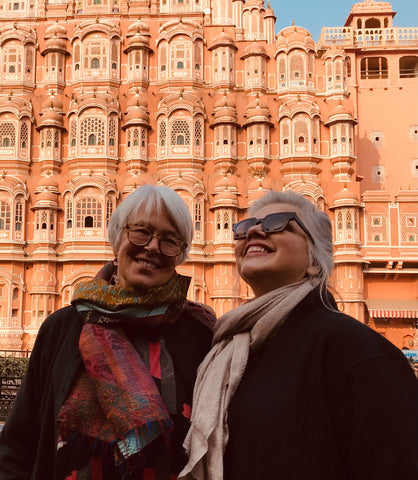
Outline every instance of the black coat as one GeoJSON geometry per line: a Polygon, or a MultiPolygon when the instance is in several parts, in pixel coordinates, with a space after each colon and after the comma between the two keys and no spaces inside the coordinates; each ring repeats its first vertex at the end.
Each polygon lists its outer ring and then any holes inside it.
{"type": "MultiPolygon", "coordinates": [[[[82,363],[78,345],[82,324],[74,307],[70,306],[59,310],[45,320],[39,331],[31,357],[27,373],[12,410],[0,435],[0,480],[51,480],[55,479],[56,463],[57,435],[56,420],[60,409],[69,392],[73,380],[82,363]]],[[[186,463],[181,444],[189,426],[189,419],[182,414],[185,405],[191,405],[197,367],[211,347],[212,332],[208,325],[196,319],[196,305],[193,314],[183,313],[173,325],[165,327],[163,335],[169,352],[173,359],[177,396],[177,407],[179,414],[174,419],[174,430],[171,436],[175,469],[180,469],[186,463]]]]}
{"type": "Polygon", "coordinates": [[[241,383],[230,404],[228,418],[230,436],[225,456],[225,480],[418,480],[418,383],[404,355],[386,339],[358,321],[339,312],[330,311],[322,305],[317,292],[304,299],[290,314],[261,352],[250,360],[241,383]]]}

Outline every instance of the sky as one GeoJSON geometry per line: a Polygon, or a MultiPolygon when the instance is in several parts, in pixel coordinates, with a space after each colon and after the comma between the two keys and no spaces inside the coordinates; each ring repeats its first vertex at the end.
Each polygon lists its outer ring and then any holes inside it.
{"type": "MultiPolygon", "coordinates": [[[[276,33],[282,29],[292,24],[292,19],[294,19],[296,25],[301,26],[310,31],[315,41],[318,41],[322,26],[343,26],[350,12],[352,7],[357,1],[351,0],[270,0],[271,7],[273,8],[276,18],[276,33]]],[[[397,13],[394,18],[394,26],[403,27],[418,27],[418,4],[417,0],[391,0],[392,8],[397,13]]],[[[267,6],[267,0],[264,2],[267,6]]]]}

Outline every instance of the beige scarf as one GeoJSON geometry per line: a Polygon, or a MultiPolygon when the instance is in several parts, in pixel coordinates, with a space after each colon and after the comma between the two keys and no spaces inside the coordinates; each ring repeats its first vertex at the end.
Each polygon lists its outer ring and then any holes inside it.
{"type": "Polygon", "coordinates": [[[193,405],[190,429],[184,443],[189,459],[188,463],[179,475],[178,479],[223,480],[223,456],[228,440],[227,412],[229,404],[245,372],[250,351],[255,352],[280,324],[284,322],[288,314],[316,285],[312,285],[312,280],[307,279],[300,282],[277,289],[250,301],[227,313],[218,319],[215,328],[214,345],[199,368],[193,396],[193,405]]]}

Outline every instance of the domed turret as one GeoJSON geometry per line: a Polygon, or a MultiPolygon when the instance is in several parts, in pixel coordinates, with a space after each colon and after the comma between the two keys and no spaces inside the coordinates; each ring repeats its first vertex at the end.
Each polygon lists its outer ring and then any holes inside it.
{"type": "Polygon", "coordinates": [[[211,50],[218,47],[224,46],[228,46],[232,47],[236,50],[235,42],[231,36],[222,31],[221,33],[216,36],[215,37],[212,42],[210,48],[209,46],[209,50],[211,50]]]}
{"type": "Polygon", "coordinates": [[[247,119],[246,124],[258,122],[266,123],[270,123],[270,113],[267,105],[257,96],[256,100],[249,103],[246,110],[246,117],[247,119]]]}
{"type": "Polygon", "coordinates": [[[332,207],[333,208],[344,206],[359,206],[360,204],[359,200],[355,192],[348,189],[346,184],[341,191],[334,195],[332,207]]]}

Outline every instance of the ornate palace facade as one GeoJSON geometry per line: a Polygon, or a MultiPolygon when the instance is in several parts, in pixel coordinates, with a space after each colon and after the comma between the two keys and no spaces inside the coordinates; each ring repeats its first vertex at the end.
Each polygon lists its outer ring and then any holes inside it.
{"type": "Polygon", "coordinates": [[[211,304],[219,315],[252,296],[235,272],[231,224],[243,217],[249,204],[269,189],[294,190],[304,194],[330,215],[333,223],[336,268],[332,284],[344,311],[371,325],[400,347],[416,349],[418,247],[417,238],[418,124],[416,114],[418,63],[418,29],[395,27],[390,3],[368,0],[355,4],[342,27],[324,28],[317,44],[305,28],[292,25],[275,34],[275,12],[259,0],[1,0],[0,35],[0,348],[30,349],[40,325],[47,315],[70,302],[75,284],[92,277],[113,254],[106,240],[107,221],[120,200],[144,182],[172,186],[188,204],[194,220],[195,234],[189,260],[178,272],[192,276],[190,299],[211,304]]]}

